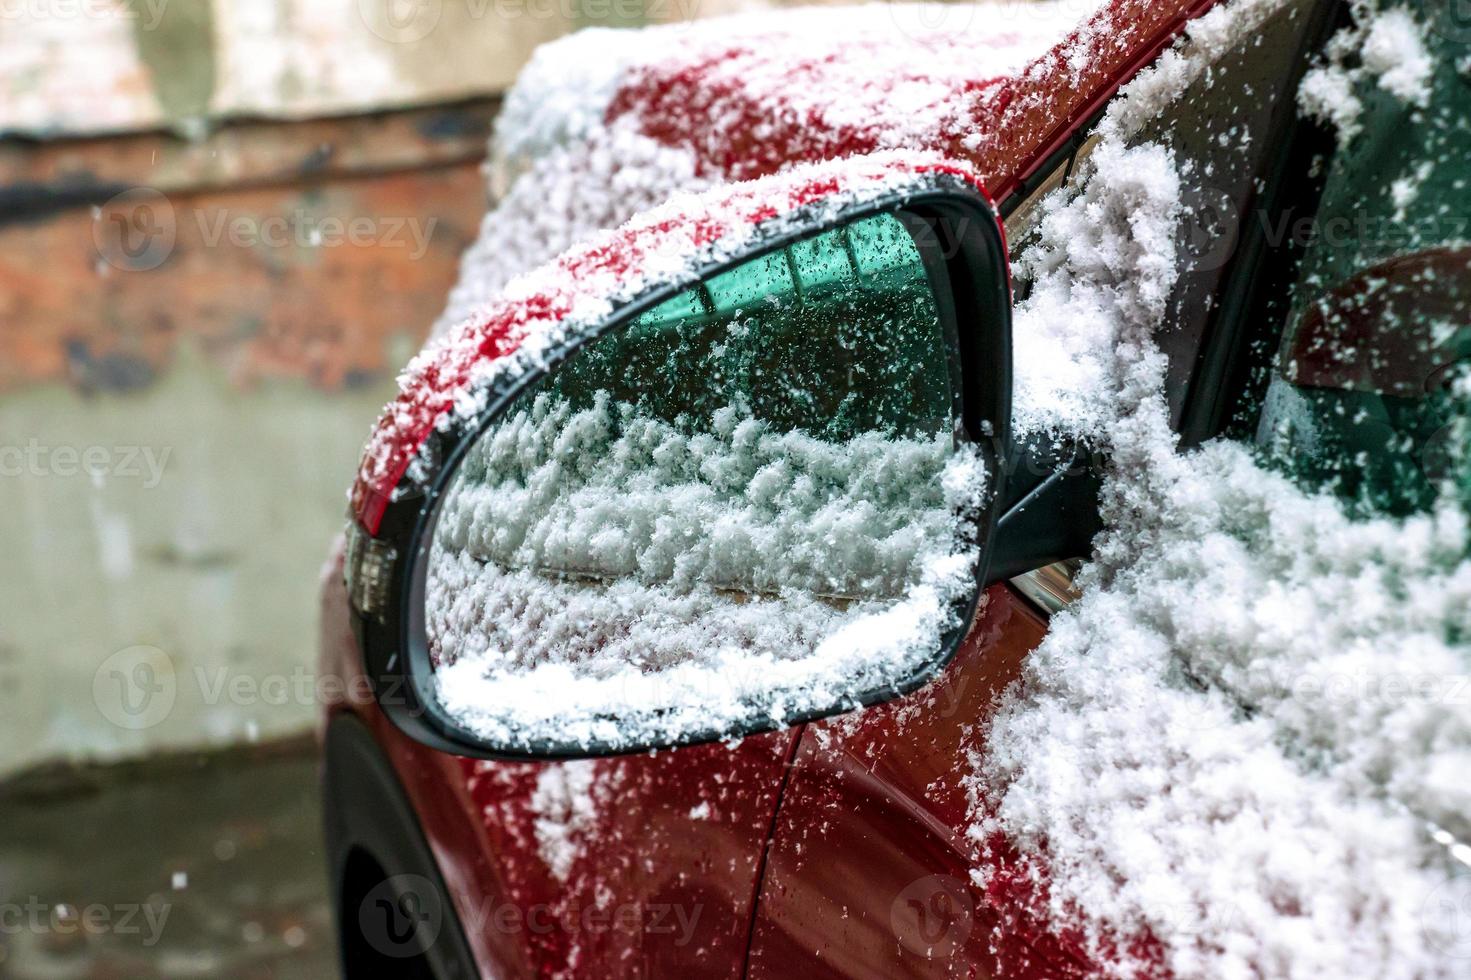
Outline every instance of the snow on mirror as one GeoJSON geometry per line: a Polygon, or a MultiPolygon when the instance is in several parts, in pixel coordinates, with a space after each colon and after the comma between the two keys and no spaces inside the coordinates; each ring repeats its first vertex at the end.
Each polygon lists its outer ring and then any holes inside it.
{"type": "Polygon", "coordinates": [[[708,279],[602,336],[521,396],[480,434],[448,485],[434,529],[427,567],[425,625],[440,705],[464,728],[498,746],[642,747],[740,733],[839,710],[889,694],[931,668],[960,634],[976,593],[978,515],[986,494],[986,467],[957,424],[960,384],[955,348],[919,251],[901,219],[885,213],[797,242],[708,279]]]}

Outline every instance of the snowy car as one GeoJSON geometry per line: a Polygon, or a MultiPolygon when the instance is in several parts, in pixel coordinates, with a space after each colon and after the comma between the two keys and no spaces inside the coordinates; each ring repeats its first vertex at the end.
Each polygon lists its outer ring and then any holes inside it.
{"type": "Polygon", "coordinates": [[[1459,976],[1471,957],[1471,131],[1471,30],[1455,6],[1283,1],[1054,3],[796,10],[628,32],[586,31],[541,49],[508,96],[492,147],[497,194],[443,316],[372,433],[351,493],[351,524],[324,578],[321,672],[340,681],[324,715],[326,832],[347,976],[1459,976]]]}

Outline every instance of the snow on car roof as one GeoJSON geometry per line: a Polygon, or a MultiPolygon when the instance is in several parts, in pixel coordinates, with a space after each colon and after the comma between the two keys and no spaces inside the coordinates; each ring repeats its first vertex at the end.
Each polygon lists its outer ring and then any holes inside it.
{"type": "Polygon", "coordinates": [[[791,162],[852,155],[887,148],[942,148],[978,131],[987,111],[1003,107],[1002,85],[1071,35],[1100,2],[1055,2],[946,5],[881,4],[749,14],[631,32],[614,30],[584,31],[540,49],[509,96],[498,126],[498,148],[504,160],[520,161],[630,115],[642,131],[666,145],[690,148],[700,171],[736,179],[769,173],[791,162]]]}

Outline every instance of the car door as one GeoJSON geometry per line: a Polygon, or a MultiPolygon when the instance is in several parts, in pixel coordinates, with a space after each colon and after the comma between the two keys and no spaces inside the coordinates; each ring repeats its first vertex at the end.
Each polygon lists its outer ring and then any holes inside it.
{"type": "MultiPolygon", "coordinates": [[[[1026,655],[1045,635],[1048,615],[1069,603],[1075,561],[1039,569],[990,590],[971,640],[939,680],[914,695],[852,717],[815,723],[804,732],[778,818],[758,905],[750,975],[911,976],[1082,976],[1093,970],[1076,935],[1052,929],[1027,911],[1045,896],[1045,871],[1019,861],[1004,839],[974,836],[965,783],[970,754],[984,751],[983,729],[1000,693],[1018,676],[1026,655]]],[[[1201,367],[1202,354],[1210,344],[1221,295],[1244,237],[1236,216],[1247,214],[1263,182],[1279,179],[1295,114],[1293,95],[1310,47],[1336,16],[1330,5],[1305,2],[1287,5],[1263,30],[1221,56],[1209,72],[1139,129],[1134,140],[1162,141],[1174,149],[1181,172],[1192,175],[1178,246],[1191,257],[1172,298],[1169,329],[1158,339],[1170,362],[1166,392],[1178,427],[1192,420],[1191,400],[1211,401],[1219,381],[1201,367]]],[[[1031,242],[1034,200],[1003,203],[1014,257],[1031,242]]],[[[1074,156],[1030,182],[1039,195],[1059,185],[1094,144],[1079,138],[1074,156]]],[[[1018,300],[1025,303],[1026,283],[1018,283],[1018,300]]],[[[1148,949],[1132,951],[1148,962],[1148,949]]]]}
{"type": "Polygon", "coordinates": [[[526,952],[528,973],[587,976],[739,976],[743,968],[751,913],[763,852],[797,732],[790,730],[751,737],[733,748],[719,743],[660,753],[562,763],[515,763],[459,761],[468,796],[465,806],[485,841],[472,852],[494,854],[499,872],[495,901],[475,903],[467,929],[489,939],[526,952]]]}
{"type": "Polygon", "coordinates": [[[846,719],[810,725],[799,747],[768,858],[752,945],[751,976],[922,976],[948,973],[998,975],[1028,958],[1053,977],[1080,972],[1087,964],[1068,943],[1006,913],[1001,903],[978,901],[970,877],[977,850],[968,833],[965,753],[972,747],[972,731],[1045,633],[1046,617],[1010,585],[993,586],[967,643],[943,678],[914,695],[846,719]]]}

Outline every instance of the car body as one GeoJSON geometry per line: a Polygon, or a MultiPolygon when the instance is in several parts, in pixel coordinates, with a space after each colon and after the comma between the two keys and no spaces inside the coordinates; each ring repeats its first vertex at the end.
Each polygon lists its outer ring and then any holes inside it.
{"type": "MultiPolygon", "coordinates": [[[[858,712],[754,735],[654,752],[567,761],[503,761],[463,757],[411,738],[388,719],[372,696],[338,549],[324,576],[320,672],[341,682],[324,720],[329,844],[348,975],[389,968],[438,976],[1084,976],[1117,967],[1090,942],[1088,908],[1067,928],[1047,915],[1048,870],[1001,835],[977,837],[966,764],[991,713],[1048,630],[1048,617],[1073,599],[1070,577],[1099,521],[1087,495],[1051,498],[1015,513],[999,532],[1035,540],[1037,565],[990,587],[964,642],[938,677],[917,691],[858,712]],[[433,937],[417,946],[397,944],[417,923],[433,937]],[[401,901],[408,880],[416,902],[401,901]]],[[[1140,132],[1169,132],[1178,152],[1212,164],[1193,201],[1196,222],[1235,212],[1287,213],[1313,198],[1298,165],[1325,145],[1300,122],[1293,96],[1310,54],[1347,15],[1335,4],[1240,5],[1268,22],[1258,41],[1214,49],[1208,29],[1180,48],[1182,30],[1217,6],[1210,0],[1147,3],[1118,0],[1050,48],[1009,50],[993,74],[983,62],[917,151],[940,151],[967,160],[1000,208],[1014,252],[1034,234],[1037,202],[1084,163],[1102,110],[1130,79],[1194,46],[1233,68],[1224,85],[1195,84],[1136,125],[1140,132]],[[1229,155],[1216,149],[1221,132],[1251,133],[1229,155]]],[[[896,132],[880,109],[895,89],[881,85],[856,97],[873,114],[771,114],[768,92],[803,81],[802,107],[849,83],[863,61],[795,60],[791,45],[763,43],[784,21],[776,17],[754,28],[709,32],[691,51],[639,63],[621,76],[603,119],[634,118],[646,138],[691,152],[697,177],[717,182],[765,177],[801,163],[890,149],[896,132]],[[756,83],[729,84],[731,65],[756,83]]],[[[1242,292],[1242,276],[1285,263],[1294,243],[1265,241],[1239,226],[1224,249],[1213,230],[1172,294],[1173,330],[1158,340],[1168,360],[1166,388],[1173,424],[1186,446],[1222,433],[1252,370],[1244,314],[1261,292],[1242,292]]],[[[405,459],[380,483],[382,454],[371,454],[354,496],[355,520],[371,534],[405,459]]],[[[1145,973],[1168,974],[1166,952],[1145,932],[1113,937],[1117,960],[1145,973]]],[[[904,55],[917,60],[935,53],[911,38],[904,55]]],[[[482,345],[469,360],[496,356],[482,345]]]]}

